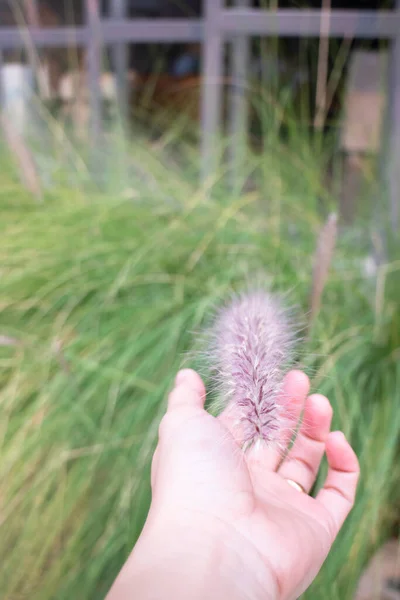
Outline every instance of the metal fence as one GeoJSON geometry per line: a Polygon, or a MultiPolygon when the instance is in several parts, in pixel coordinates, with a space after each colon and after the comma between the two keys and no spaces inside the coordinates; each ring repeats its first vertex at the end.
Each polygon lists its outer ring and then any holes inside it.
{"type": "MultiPolygon", "coordinates": [[[[202,172],[205,177],[215,165],[215,140],[221,124],[222,98],[222,82],[224,75],[224,46],[229,40],[232,44],[232,96],[230,106],[230,131],[238,136],[243,134],[246,126],[246,98],[240,91],[246,78],[249,60],[248,42],[252,36],[319,37],[321,32],[321,21],[329,22],[328,36],[333,37],[347,37],[369,39],[386,39],[390,41],[390,74],[388,92],[388,112],[389,134],[385,165],[385,179],[390,198],[392,224],[396,229],[399,223],[400,157],[400,0],[396,0],[396,9],[386,11],[334,10],[326,14],[323,10],[295,9],[266,10],[249,8],[250,0],[233,0],[234,7],[226,8],[224,0],[204,0],[204,17],[200,19],[127,19],[127,0],[110,0],[110,17],[101,18],[98,0],[83,0],[86,8],[85,25],[73,27],[38,28],[33,21],[24,28],[0,27],[0,50],[25,47],[28,40],[38,48],[76,45],[86,47],[88,54],[88,72],[91,106],[92,139],[97,142],[102,130],[99,79],[103,46],[111,46],[113,54],[121,107],[125,104],[127,95],[126,76],[128,65],[127,44],[155,42],[202,42],[203,52],[202,135],[202,172]]],[[[36,0],[25,0],[30,15],[36,15],[36,0]]],[[[234,154],[232,160],[239,160],[234,154]]],[[[242,144],[235,144],[236,149],[242,144]]]]}

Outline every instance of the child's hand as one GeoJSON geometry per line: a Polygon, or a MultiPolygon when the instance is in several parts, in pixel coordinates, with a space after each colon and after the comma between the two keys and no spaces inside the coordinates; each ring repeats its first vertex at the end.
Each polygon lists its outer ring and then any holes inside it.
{"type": "Polygon", "coordinates": [[[342,433],[330,433],[332,411],[329,401],[319,394],[308,397],[309,383],[304,373],[293,371],[285,379],[285,397],[289,398],[294,425],[304,407],[303,425],[292,449],[281,467],[279,451],[260,446],[243,453],[235,436],[239,435],[233,424],[235,415],[227,411],[215,419],[204,410],[205,389],[197,373],[186,370],[178,374],[176,385],[169,398],[168,410],[160,425],[159,442],[153,461],[152,472],[153,500],[146,525],[138,543],[109,595],[109,600],[135,599],[274,600],[286,600],[298,598],[315,578],[354,502],[359,470],[357,458],[342,433]],[[329,471],[324,487],[315,499],[309,496],[325,451],[329,462],[329,471]]]}

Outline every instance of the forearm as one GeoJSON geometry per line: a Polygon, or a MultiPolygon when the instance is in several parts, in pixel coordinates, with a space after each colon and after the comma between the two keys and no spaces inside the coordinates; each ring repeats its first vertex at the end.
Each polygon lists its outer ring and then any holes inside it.
{"type": "Polygon", "coordinates": [[[249,562],[243,563],[236,540],[216,538],[213,533],[204,530],[182,529],[179,533],[173,528],[168,531],[144,532],[106,600],[220,600],[224,598],[231,600],[278,600],[276,586],[268,571],[257,553],[250,557],[252,568],[249,572],[249,562]]]}

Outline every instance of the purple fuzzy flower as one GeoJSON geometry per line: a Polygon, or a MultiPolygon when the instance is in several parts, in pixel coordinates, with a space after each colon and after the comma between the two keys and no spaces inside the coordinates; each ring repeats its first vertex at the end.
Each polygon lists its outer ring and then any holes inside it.
{"type": "Polygon", "coordinates": [[[219,312],[211,330],[212,344],[210,356],[212,362],[211,366],[222,396],[222,406],[225,407],[229,404],[238,416],[244,447],[249,446],[259,440],[270,444],[279,442],[280,434],[285,424],[285,410],[282,394],[282,380],[294,348],[295,336],[293,328],[287,312],[278,298],[264,291],[255,291],[238,296],[226,307],[219,312]]]}

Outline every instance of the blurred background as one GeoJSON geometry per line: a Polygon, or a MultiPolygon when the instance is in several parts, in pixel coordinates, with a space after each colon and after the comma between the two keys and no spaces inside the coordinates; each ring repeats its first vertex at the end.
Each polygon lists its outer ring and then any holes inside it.
{"type": "MultiPolygon", "coordinates": [[[[306,599],[337,600],[379,600],[400,598],[399,526],[400,354],[400,193],[400,3],[340,0],[287,1],[207,0],[0,0],[0,597],[5,600],[93,600],[104,597],[140,533],[150,502],[149,467],[168,390],[180,365],[198,367],[197,340],[214,308],[232,293],[260,276],[270,289],[284,292],[296,310],[303,334],[296,363],[310,375],[313,389],[328,395],[335,409],[334,428],[344,429],[360,459],[362,474],[356,506],[306,599]]],[[[324,479],[325,465],[315,486],[316,492],[324,479]]]]}

